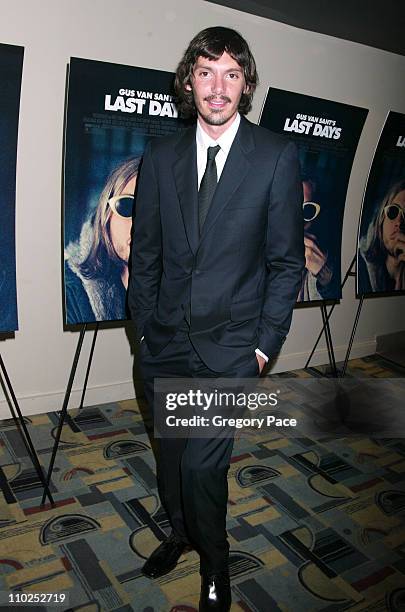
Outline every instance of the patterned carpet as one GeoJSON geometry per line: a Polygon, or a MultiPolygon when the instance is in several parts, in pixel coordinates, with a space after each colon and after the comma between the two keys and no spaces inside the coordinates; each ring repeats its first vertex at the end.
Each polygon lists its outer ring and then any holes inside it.
{"type": "MultiPolygon", "coordinates": [[[[255,437],[237,439],[229,476],[228,532],[230,537],[233,611],[307,611],[396,612],[405,611],[405,439],[374,440],[367,438],[286,439],[265,432],[255,437]]],[[[142,576],[140,569],[145,559],[169,529],[156,495],[154,457],[136,400],[94,406],[69,412],[52,480],[52,491],[58,507],[39,507],[42,491],[12,420],[0,422],[0,610],[143,611],[192,612],[198,609],[199,586],[198,559],[195,551],[184,556],[174,572],[154,582],[142,576]],[[7,602],[10,594],[65,593],[64,604],[13,605],[7,602]]],[[[58,421],[57,412],[25,418],[42,464],[47,467],[58,421]]],[[[350,361],[350,376],[405,377],[405,370],[377,356],[350,361]]],[[[318,376],[318,371],[287,373],[296,377],[318,376]]]]}

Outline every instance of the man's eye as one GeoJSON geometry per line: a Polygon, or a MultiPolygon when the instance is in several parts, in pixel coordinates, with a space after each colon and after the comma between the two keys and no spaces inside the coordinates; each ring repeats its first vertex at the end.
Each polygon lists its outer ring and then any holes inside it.
{"type": "Polygon", "coordinates": [[[199,74],[200,77],[203,78],[207,78],[209,75],[210,74],[206,71],[201,71],[199,74]]]}
{"type": "Polygon", "coordinates": [[[231,80],[235,80],[237,79],[239,75],[236,73],[229,73],[229,77],[231,80]]]}

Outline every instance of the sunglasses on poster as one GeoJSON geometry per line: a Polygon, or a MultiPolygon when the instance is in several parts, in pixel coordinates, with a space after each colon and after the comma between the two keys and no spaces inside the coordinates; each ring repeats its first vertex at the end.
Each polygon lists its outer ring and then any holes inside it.
{"type": "Polygon", "coordinates": [[[123,218],[131,218],[133,213],[134,196],[127,194],[121,194],[113,197],[108,200],[108,204],[112,211],[114,213],[123,218]]]}
{"type": "Polygon", "coordinates": [[[310,202],[304,202],[303,205],[304,219],[307,223],[308,222],[313,220],[319,215],[321,208],[320,204],[314,202],[308,201],[310,202]]]}
{"type": "Polygon", "coordinates": [[[396,220],[399,214],[401,214],[403,222],[405,222],[405,209],[401,208],[399,205],[395,204],[391,204],[384,207],[384,211],[386,218],[392,221],[396,220]]]}

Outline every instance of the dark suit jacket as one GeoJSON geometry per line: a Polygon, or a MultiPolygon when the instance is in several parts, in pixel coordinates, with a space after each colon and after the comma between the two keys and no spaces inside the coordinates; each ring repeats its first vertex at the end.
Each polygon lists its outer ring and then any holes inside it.
{"type": "Polygon", "coordinates": [[[304,266],[302,191],[296,147],[289,140],[242,119],[222,173],[200,237],[198,229],[198,203],[195,128],[190,128],[168,137],[152,139],[146,149],[138,183],[133,230],[132,261],[128,299],[131,314],[137,325],[138,337],[144,336],[150,352],[156,355],[167,345],[184,319],[184,309],[191,304],[191,339],[202,360],[214,371],[221,372],[231,367],[233,362],[258,348],[271,357],[278,353],[290,327],[293,307],[299,290],[304,266]]]}

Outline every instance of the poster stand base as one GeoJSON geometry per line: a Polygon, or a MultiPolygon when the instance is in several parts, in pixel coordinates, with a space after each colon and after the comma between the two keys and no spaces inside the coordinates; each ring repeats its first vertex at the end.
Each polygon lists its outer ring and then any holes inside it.
{"type": "MultiPolygon", "coordinates": [[[[320,307],[323,321],[323,325],[315,343],[304,367],[304,370],[311,372],[316,372],[318,375],[328,377],[340,377],[345,375],[349,352],[346,355],[345,361],[346,365],[342,370],[337,370],[334,353],[329,321],[336,305],[339,302],[335,302],[327,313],[326,306],[323,302],[320,307]],[[316,368],[311,368],[308,366],[323,335],[325,335],[329,359],[330,369],[326,368],[324,372],[323,372],[316,368]]],[[[349,277],[357,274],[353,270],[356,260],[356,254],[352,260],[341,285],[341,289],[342,291],[349,277]]],[[[351,344],[353,343],[354,335],[352,332],[351,344]]]]}
{"type": "Polygon", "coordinates": [[[47,498],[54,507],[54,501],[47,482],[44,473],[23,416],[3,360],[0,353],[0,383],[12,417],[26,449],[29,457],[40,481],[44,490],[41,506],[47,498]]]}
{"type": "MultiPolygon", "coordinates": [[[[65,421],[73,384],[76,373],[79,360],[86,331],[87,331],[87,324],[84,324],[81,328],[71,369],[61,411],[59,417],[59,421],[54,444],[46,478],[47,487],[50,484],[55,461],[60,441],[62,431],[65,421]]],[[[99,324],[97,321],[95,328],[87,366],[83,390],[80,402],[79,409],[83,408],[87,385],[91,367],[97,336],[99,328],[99,324]]],[[[41,505],[45,504],[45,494],[42,499],[41,505]]]]}

